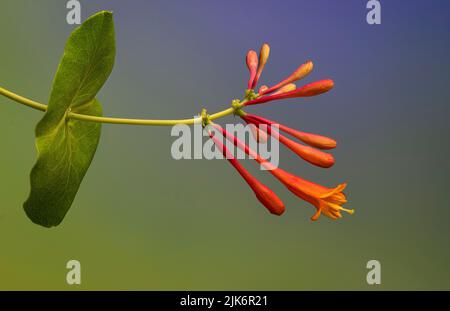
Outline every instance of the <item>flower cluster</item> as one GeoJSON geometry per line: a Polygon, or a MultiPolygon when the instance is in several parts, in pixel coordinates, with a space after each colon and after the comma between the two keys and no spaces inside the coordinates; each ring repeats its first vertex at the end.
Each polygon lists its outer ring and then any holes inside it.
{"type": "MultiPolygon", "coordinates": [[[[251,126],[255,137],[260,143],[266,141],[268,136],[273,137],[304,160],[314,165],[324,168],[329,168],[335,163],[334,156],[324,151],[335,148],[337,144],[334,139],[320,135],[299,131],[260,116],[244,112],[242,108],[277,100],[291,98],[315,96],[327,92],[333,88],[334,82],[328,79],[318,81],[298,87],[293,83],[309,75],[313,68],[313,63],[309,61],[301,65],[289,76],[280,82],[271,87],[264,85],[260,86],[257,93],[254,91],[270,54],[270,45],[264,44],[261,48],[259,55],[251,49],[247,54],[246,62],[250,75],[247,86],[246,95],[244,101],[234,101],[233,106],[236,115],[240,116],[245,122],[251,126]],[[297,140],[291,139],[280,133],[282,132],[297,140]]],[[[254,192],[259,201],[273,214],[280,215],[284,212],[285,206],[275,193],[252,176],[234,157],[215,134],[219,133],[262,165],[291,192],[303,200],[308,202],[316,208],[316,212],[310,219],[317,220],[322,213],[335,220],[342,217],[341,211],[353,214],[353,210],[341,207],[348,201],[343,191],[347,183],[340,184],[333,188],[329,188],[312,182],[273,166],[270,162],[263,158],[244,143],[217,124],[206,122],[213,127],[214,131],[209,130],[210,137],[218,148],[237,170],[254,192]]]]}

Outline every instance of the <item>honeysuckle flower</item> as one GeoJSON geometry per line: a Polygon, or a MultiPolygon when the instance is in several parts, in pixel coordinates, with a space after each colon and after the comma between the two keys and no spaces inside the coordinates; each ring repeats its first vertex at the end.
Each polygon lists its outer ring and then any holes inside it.
{"type": "Polygon", "coordinates": [[[309,145],[321,149],[332,149],[336,147],[338,143],[334,139],[324,136],[316,134],[299,131],[286,126],[275,121],[270,120],[253,114],[245,113],[245,118],[254,120],[261,124],[273,125],[276,124],[280,130],[288,134],[309,145]]]}
{"type": "MultiPolygon", "coordinates": [[[[328,168],[334,165],[335,161],[333,155],[330,154],[309,146],[306,146],[296,142],[278,133],[279,134],[273,137],[277,137],[280,142],[306,161],[314,165],[324,168],[328,168]]],[[[268,126],[268,133],[271,134],[271,130],[268,126]]]]}
{"type": "MultiPolygon", "coordinates": [[[[303,145],[292,140],[281,134],[277,132],[273,135],[274,130],[271,126],[275,123],[270,123],[270,126],[267,126],[267,133],[272,136],[299,156],[306,161],[314,165],[325,168],[331,167],[335,163],[334,158],[332,155],[312,147],[303,145]]],[[[257,117],[255,118],[250,115],[245,113],[241,113],[241,118],[249,124],[253,124],[258,127],[262,124],[268,124],[261,121],[259,121],[257,117]]]]}
{"type": "Polygon", "coordinates": [[[257,73],[258,65],[258,57],[257,53],[253,50],[249,50],[246,57],[246,62],[249,72],[248,89],[252,89],[252,86],[254,82],[257,73]]]}
{"type": "MultiPolygon", "coordinates": [[[[276,100],[291,98],[304,97],[309,97],[318,95],[326,92],[330,90],[334,87],[334,82],[330,79],[325,79],[323,80],[317,81],[303,86],[294,90],[287,92],[262,96],[260,96],[255,99],[253,99],[244,103],[243,106],[248,106],[258,104],[260,104],[271,101],[276,100]]],[[[264,93],[268,93],[267,89],[264,93]]]]}
{"type": "MultiPolygon", "coordinates": [[[[249,106],[265,103],[271,101],[290,98],[315,96],[331,90],[334,86],[333,80],[327,79],[314,82],[298,87],[293,83],[305,77],[313,70],[313,63],[309,61],[301,65],[289,76],[280,82],[270,87],[263,85],[259,87],[258,93],[254,92],[270,53],[270,47],[266,43],[260,48],[259,59],[256,52],[251,50],[247,53],[246,62],[250,74],[244,100],[232,100],[232,109],[234,114],[239,116],[251,127],[251,131],[256,140],[260,143],[266,142],[269,135],[276,139],[306,161],[326,169],[334,164],[334,156],[321,150],[326,150],[335,148],[337,144],[334,139],[321,135],[299,131],[259,116],[246,113],[243,109],[249,106]],[[287,134],[301,142],[297,142],[281,134],[280,131],[287,134]]],[[[353,214],[354,210],[342,207],[348,200],[343,192],[347,183],[342,183],[333,188],[326,187],[307,180],[276,167],[234,136],[230,134],[220,126],[211,122],[205,111],[202,115],[204,126],[210,125],[224,137],[251,157],[267,170],[289,190],[298,197],[314,206],[316,211],[310,220],[316,221],[322,214],[333,219],[338,219],[342,217],[342,212],[353,214]]],[[[271,212],[278,215],[284,212],[285,207],[279,198],[269,189],[260,183],[241,166],[238,161],[231,156],[223,143],[210,133],[210,137],[250,186],[262,204],[271,212]]]]}
{"type": "Polygon", "coordinates": [[[270,52],[270,48],[268,44],[264,43],[266,44],[263,44],[260,50],[259,58],[259,62],[257,70],[256,76],[252,84],[251,90],[255,88],[269,57],[270,52]]]}
{"type": "MultiPolygon", "coordinates": [[[[266,85],[261,86],[257,94],[250,92],[251,96],[246,96],[247,100],[241,106],[247,106],[264,103],[270,101],[288,98],[303,97],[308,97],[318,95],[326,92],[333,88],[334,82],[330,79],[326,79],[314,82],[297,88],[294,82],[304,78],[312,71],[314,66],[312,61],[308,61],[301,65],[288,77],[276,84],[270,87],[264,86],[266,85]]],[[[263,44],[260,51],[259,60],[257,53],[253,50],[248,51],[246,58],[246,63],[250,73],[250,77],[248,81],[247,88],[248,91],[253,90],[255,88],[267,61],[270,53],[270,48],[268,44],[263,44]]]]}
{"type": "Polygon", "coordinates": [[[315,206],[316,212],[310,219],[314,221],[317,220],[322,213],[327,216],[333,219],[337,219],[342,217],[341,212],[346,212],[353,215],[354,210],[346,209],[341,206],[347,202],[346,195],[342,192],[346,187],[346,183],[343,183],[333,188],[329,188],[312,182],[287,172],[279,168],[273,166],[272,164],[252,150],[235,136],[229,133],[217,124],[213,124],[214,128],[220,132],[227,139],[254,159],[259,163],[267,168],[271,174],[279,180],[289,190],[297,196],[315,206]]]}
{"type": "Polygon", "coordinates": [[[270,172],[293,193],[304,200],[314,205],[316,209],[316,213],[310,219],[314,221],[317,220],[322,213],[327,216],[333,219],[337,219],[342,217],[341,211],[351,214],[355,213],[353,209],[346,209],[341,206],[347,202],[346,195],[342,192],[346,187],[346,183],[340,184],[334,188],[328,188],[301,178],[276,167],[270,172]]]}
{"type": "Polygon", "coordinates": [[[210,131],[209,133],[210,137],[218,148],[227,159],[239,173],[247,183],[253,191],[258,199],[272,214],[279,215],[283,214],[285,208],[284,204],[274,192],[266,186],[260,182],[253,176],[238,162],[224,145],[221,140],[215,137],[214,133],[210,131]]]}
{"type": "Polygon", "coordinates": [[[259,95],[263,95],[275,91],[280,88],[286,85],[304,78],[305,77],[313,70],[313,61],[309,61],[301,65],[288,77],[277,84],[271,87],[266,90],[261,94],[259,95]]]}

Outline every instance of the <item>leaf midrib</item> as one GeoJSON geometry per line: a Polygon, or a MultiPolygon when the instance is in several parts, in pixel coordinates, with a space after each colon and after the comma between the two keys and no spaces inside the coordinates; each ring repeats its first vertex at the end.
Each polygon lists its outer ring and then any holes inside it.
{"type": "MultiPolygon", "coordinates": [[[[96,44],[92,58],[89,62],[89,66],[88,69],[84,75],[80,84],[68,107],[66,111],[70,110],[80,91],[84,85],[85,82],[92,70],[94,61],[96,59],[100,44],[96,44]]],[[[104,25],[105,21],[105,19],[103,15],[102,25],[102,29],[101,33],[103,34],[105,29],[104,25]]],[[[91,99],[86,102],[88,103],[93,99],[91,99]]]]}

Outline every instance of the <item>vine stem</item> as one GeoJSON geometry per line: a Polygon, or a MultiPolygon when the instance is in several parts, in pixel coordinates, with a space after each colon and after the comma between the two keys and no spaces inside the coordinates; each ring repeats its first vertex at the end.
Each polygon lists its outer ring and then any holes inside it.
{"type": "Polygon", "coordinates": [[[12,100],[22,104],[41,111],[45,111],[47,110],[47,106],[43,104],[34,101],[21,96],[1,87],[0,88],[0,94],[12,100]]]}
{"type": "MultiPolygon", "coordinates": [[[[200,115],[198,118],[165,120],[159,119],[132,119],[124,118],[102,117],[69,112],[68,117],[73,119],[90,122],[117,124],[132,125],[155,126],[171,126],[181,124],[191,125],[197,123],[201,123],[202,119],[200,115]]],[[[47,105],[34,101],[14,93],[4,88],[0,87],[0,94],[12,100],[37,110],[43,111],[47,111],[47,105]]],[[[236,110],[232,107],[213,114],[209,116],[210,120],[218,119],[232,114],[236,110]]]]}

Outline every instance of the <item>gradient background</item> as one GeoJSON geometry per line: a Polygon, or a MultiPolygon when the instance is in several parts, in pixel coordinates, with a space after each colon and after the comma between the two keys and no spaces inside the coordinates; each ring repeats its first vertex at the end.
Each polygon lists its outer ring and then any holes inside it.
{"type": "MultiPolygon", "coordinates": [[[[255,107],[251,111],[300,129],[326,134],[338,139],[339,147],[334,153],[338,162],[332,169],[324,170],[310,166],[283,149],[280,166],[314,181],[329,185],[348,180],[349,206],[357,212],[336,222],[323,217],[315,223],[308,220],[315,210],[292,195],[270,176],[249,162],[245,165],[281,196],[288,207],[283,217],[273,217],[258,203],[253,194],[228,163],[215,160],[175,161],[170,157],[170,128],[157,128],[105,125],[99,149],[71,210],[61,226],[49,230],[30,223],[21,208],[29,192],[29,172],[35,160],[33,129],[42,114],[0,97],[0,157],[0,289],[135,290],[375,290],[450,290],[450,254],[448,238],[450,234],[449,154],[450,42],[450,1],[382,1],[382,25],[372,27],[366,23],[366,1],[154,1],[82,1],[83,20],[97,10],[114,10],[118,45],[116,65],[112,75],[99,96],[107,116],[162,118],[190,117],[204,106],[211,112],[226,108],[233,98],[241,97],[248,76],[243,59],[248,48],[258,49],[263,42],[271,43],[272,53],[261,82],[271,84],[283,78],[305,60],[312,59],[317,66],[307,81],[329,77],[336,81],[333,92],[318,97],[255,107]],[[382,286],[369,286],[366,282],[366,262],[372,259],[380,260],[382,267],[382,286]],[[82,266],[82,286],[66,285],[66,261],[78,259],[82,266]]],[[[2,0],[0,15],[0,85],[36,100],[47,102],[52,80],[67,37],[74,27],[66,24],[66,0],[2,0]]],[[[221,123],[239,121],[229,117],[221,123]]]]}

